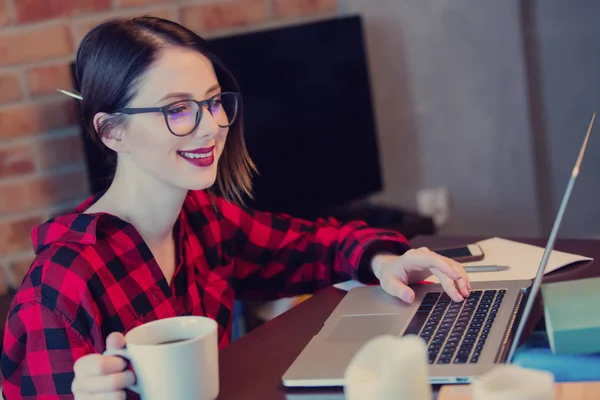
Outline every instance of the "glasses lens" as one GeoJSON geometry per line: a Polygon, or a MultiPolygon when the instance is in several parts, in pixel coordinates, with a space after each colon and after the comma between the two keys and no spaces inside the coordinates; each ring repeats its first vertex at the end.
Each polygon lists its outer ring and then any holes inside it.
{"type": "Polygon", "coordinates": [[[186,135],[190,133],[194,130],[196,123],[196,119],[198,115],[199,108],[197,104],[191,101],[182,101],[171,106],[167,111],[167,121],[172,132],[177,135],[186,135]]]}
{"type": "Polygon", "coordinates": [[[210,105],[210,111],[215,121],[221,127],[229,127],[235,120],[238,110],[238,101],[237,96],[233,93],[222,93],[214,97],[210,105]]]}

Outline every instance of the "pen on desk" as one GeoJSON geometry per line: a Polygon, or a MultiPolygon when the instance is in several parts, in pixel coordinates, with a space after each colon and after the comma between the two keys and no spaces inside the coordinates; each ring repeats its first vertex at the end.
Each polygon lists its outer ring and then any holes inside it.
{"type": "Polygon", "coordinates": [[[472,272],[492,272],[505,271],[509,269],[509,267],[507,266],[495,265],[477,265],[475,266],[463,266],[463,267],[467,273],[472,272]]]}

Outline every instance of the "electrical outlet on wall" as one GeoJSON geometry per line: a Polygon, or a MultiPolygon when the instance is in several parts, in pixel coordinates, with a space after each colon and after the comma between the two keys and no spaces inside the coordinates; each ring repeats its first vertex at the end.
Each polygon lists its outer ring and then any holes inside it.
{"type": "Polygon", "coordinates": [[[433,219],[434,223],[437,228],[441,227],[447,223],[450,218],[450,205],[448,188],[443,187],[436,187],[432,188],[421,189],[417,194],[417,207],[420,214],[431,217],[433,219]]]}

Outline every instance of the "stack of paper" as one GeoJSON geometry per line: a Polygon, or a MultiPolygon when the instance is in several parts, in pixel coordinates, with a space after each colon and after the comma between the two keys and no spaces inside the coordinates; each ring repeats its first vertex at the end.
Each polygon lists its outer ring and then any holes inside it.
{"type": "MultiPolygon", "coordinates": [[[[534,278],[539,267],[545,248],[532,245],[496,237],[477,242],[483,250],[484,256],[483,260],[462,264],[465,266],[488,265],[500,265],[511,267],[507,271],[487,272],[477,272],[469,273],[469,277],[471,282],[484,281],[513,280],[525,280],[534,278]]],[[[548,273],[571,264],[580,261],[592,260],[592,258],[553,250],[549,258],[548,263],[545,269],[545,273],[548,273]]],[[[440,281],[435,276],[428,280],[436,283],[440,281]]]]}
{"type": "MultiPolygon", "coordinates": [[[[497,237],[475,242],[480,245],[484,253],[484,258],[476,262],[464,263],[463,266],[490,265],[501,265],[510,267],[507,271],[487,272],[474,272],[468,274],[471,282],[484,281],[513,280],[523,280],[532,279],[536,276],[545,248],[497,237]]],[[[576,262],[593,260],[589,257],[553,250],[545,270],[545,274],[576,262]]],[[[334,286],[344,290],[348,290],[363,285],[355,281],[349,281],[334,286]]],[[[427,281],[439,283],[439,279],[434,275],[427,281]]]]}

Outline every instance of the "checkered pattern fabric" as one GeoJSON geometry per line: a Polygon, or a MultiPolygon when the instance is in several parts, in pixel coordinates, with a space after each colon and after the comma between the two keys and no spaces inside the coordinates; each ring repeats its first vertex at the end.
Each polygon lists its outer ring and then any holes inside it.
{"type": "Polygon", "coordinates": [[[1,364],[4,396],[10,400],[19,398],[52,399],[70,399],[74,361],[88,353],[102,353],[105,349],[105,338],[113,331],[126,332],[145,322],[181,315],[205,315],[219,322],[219,347],[227,345],[230,339],[234,299],[239,298],[267,300],[313,292],[340,281],[354,279],[369,283],[377,283],[368,266],[371,254],[380,251],[405,252],[409,247],[405,238],[397,232],[373,229],[360,222],[342,224],[334,220],[304,221],[287,216],[243,209],[218,197],[213,200],[203,191],[189,193],[174,229],[177,240],[177,266],[172,282],[168,283],[148,247],[133,226],[110,214],[82,214],[99,196],[94,196],[82,204],[75,213],[57,217],[34,229],[32,236],[37,255],[13,303],[7,320],[1,364]]]}

